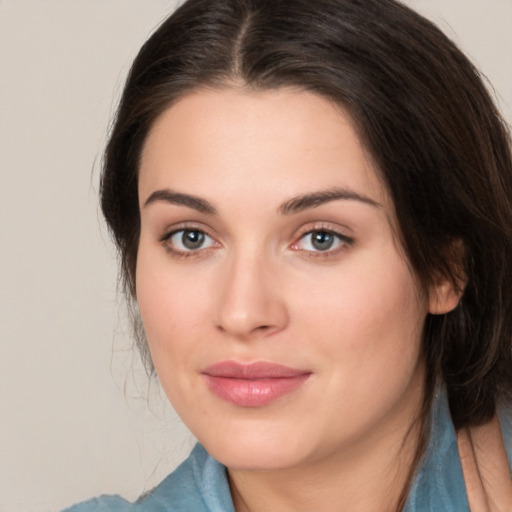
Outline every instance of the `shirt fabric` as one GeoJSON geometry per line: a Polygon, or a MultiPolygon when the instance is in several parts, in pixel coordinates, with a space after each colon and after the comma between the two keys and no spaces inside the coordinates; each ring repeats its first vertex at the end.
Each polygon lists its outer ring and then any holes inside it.
{"type": "MultiPolygon", "coordinates": [[[[104,496],[90,500],[67,509],[64,512],[235,512],[230,493],[226,468],[207,454],[201,445],[197,444],[187,459],[152,491],[144,495],[132,504],[117,496],[104,496]]],[[[403,512],[470,512],[458,450],[456,434],[451,420],[446,393],[440,389],[436,394],[431,417],[431,424],[428,445],[417,469],[403,512]]],[[[512,409],[500,412],[500,422],[510,468],[512,473],[512,409]]]]}

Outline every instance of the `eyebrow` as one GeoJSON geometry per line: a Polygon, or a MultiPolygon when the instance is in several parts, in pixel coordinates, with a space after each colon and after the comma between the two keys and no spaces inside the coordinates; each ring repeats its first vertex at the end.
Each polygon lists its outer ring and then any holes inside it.
{"type": "Polygon", "coordinates": [[[144,208],[150,204],[161,201],[171,204],[185,206],[206,214],[216,214],[217,212],[214,206],[206,200],[192,195],[174,192],[168,189],[161,190],[158,190],[153,192],[144,203],[144,208]]]}
{"type": "Polygon", "coordinates": [[[292,198],[279,207],[279,213],[286,215],[297,213],[309,209],[318,207],[326,203],[338,200],[350,200],[357,201],[379,208],[383,206],[374,200],[366,196],[345,188],[334,188],[326,190],[300,195],[292,198]]]}
{"type": "MultiPolygon", "coordinates": [[[[300,212],[309,209],[315,208],[327,203],[338,200],[350,200],[357,201],[379,208],[383,205],[368,197],[346,188],[335,188],[296,196],[281,205],[277,211],[282,215],[288,215],[300,212]]],[[[195,196],[182,193],[174,192],[168,189],[161,189],[153,192],[144,203],[144,208],[150,204],[161,201],[166,203],[185,206],[196,210],[202,213],[214,215],[217,214],[216,208],[205,199],[195,196]]]]}

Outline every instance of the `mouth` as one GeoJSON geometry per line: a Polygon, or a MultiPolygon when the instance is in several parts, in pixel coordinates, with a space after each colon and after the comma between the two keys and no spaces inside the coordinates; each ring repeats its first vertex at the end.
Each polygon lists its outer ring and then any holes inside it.
{"type": "Polygon", "coordinates": [[[261,407],[269,404],[284,396],[289,394],[300,388],[311,375],[310,371],[299,370],[271,362],[257,362],[246,364],[233,361],[224,361],[207,367],[201,372],[205,379],[210,391],[223,400],[240,407],[261,407]]]}

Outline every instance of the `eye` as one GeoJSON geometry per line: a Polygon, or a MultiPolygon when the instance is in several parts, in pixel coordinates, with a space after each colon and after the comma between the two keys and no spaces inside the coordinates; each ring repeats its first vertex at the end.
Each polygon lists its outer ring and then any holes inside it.
{"type": "Polygon", "coordinates": [[[352,243],[352,239],[338,233],[332,231],[320,229],[321,230],[313,230],[306,233],[291,248],[305,251],[318,252],[332,252],[336,250],[352,243]]]}
{"type": "Polygon", "coordinates": [[[168,234],[163,240],[170,249],[178,253],[192,252],[217,246],[217,243],[208,235],[204,231],[196,229],[181,229],[168,234]]]}

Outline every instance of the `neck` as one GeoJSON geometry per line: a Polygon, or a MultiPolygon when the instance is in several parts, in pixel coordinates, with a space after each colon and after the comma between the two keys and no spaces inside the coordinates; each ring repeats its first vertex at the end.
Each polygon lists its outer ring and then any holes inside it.
{"type": "Polygon", "coordinates": [[[410,398],[416,403],[402,405],[403,413],[393,415],[376,429],[345,449],[326,457],[308,461],[295,467],[269,471],[229,470],[230,483],[236,512],[309,512],[313,510],[320,512],[395,512],[400,509],[402,496],[410,481],[421,445],[423,427],[422,416],[424,387],[420,385],[415,397],[410,398]]]}

